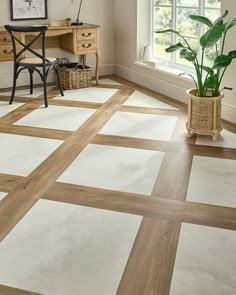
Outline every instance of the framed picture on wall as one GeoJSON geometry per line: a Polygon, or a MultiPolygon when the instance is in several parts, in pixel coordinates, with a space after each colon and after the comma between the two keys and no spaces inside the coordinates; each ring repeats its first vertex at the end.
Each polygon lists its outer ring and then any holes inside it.
{"type": "Polygon", "coordinates": [[[10,0],[11,8],[11,20],[27,20],[46,19],[47,17],[47,0],[10,0]]]}

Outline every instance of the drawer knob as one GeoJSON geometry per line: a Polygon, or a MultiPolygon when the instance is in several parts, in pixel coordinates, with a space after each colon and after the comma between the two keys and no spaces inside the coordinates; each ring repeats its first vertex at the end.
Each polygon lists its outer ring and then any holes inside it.
{"type": "Polygon", "coordinates": [[[89,48],[93,45],[90,43],[88,44],[83,44],[82,47],[85,48],[89,48]]]}
{"type": "Polygon", "coordinates": [[[88,37],[91,36],[91,33],[82,33],[83,38],[84,37],[88,37]]]}
{"type": "Polygon", "coordinates": [[[12,54],[13,53],[13,49],[9,51],[6,49],[2,51],[4,52],[2,53],[7,54],[12,54]]]}

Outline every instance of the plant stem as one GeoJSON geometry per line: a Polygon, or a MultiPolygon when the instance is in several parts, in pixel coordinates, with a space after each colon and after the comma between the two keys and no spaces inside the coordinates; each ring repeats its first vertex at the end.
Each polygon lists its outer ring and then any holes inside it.
{"type": "Polygon", "coordinates": [[[224,68],[224,69],[221,76],[219,80],[219,84],[217,88],[218,88],[217,91],[218,93],[219,91],[219,89],[224,75],[226,70],[227,70],[228,67],[224,68]]]}
{"type": "MultiPolygon", "coordinates": [[[[199,62],[196,56],[194,62],[193,60],[193,65],[194,65],[197,76],[197,79],[198,83],[194,85],[196,85],[199,96],[203,96],[202,91],[202,81],[201,74],[199,70],[199,62]]],[[[175,33],[178,35],[183,39],[187,46],[190,51],[195,55],[195,52],[191,47],[188,42],[182,35],[177,32],[175,33]]]]}
{"type": "MultiPolygon", "coordinates": [[[[223,71],[222,75],[221,76],[220,78],[220,69],[217,70],[217,79],[218,83],[214,90],[213,91],[213,95],[216,96],[219,94],[220,85],[222,81],[224,75],[227,68],[227,66],[223,71]]],[[[221,55],[223,55],[225,43],[226,37],[226,33],[228,32],[225,32],[223,38],[221,49],[221,55]]]]}
{"type": "Polygon", "coordinates": [[[226,33],[224,33],[222,44],[221,51],[221,55],[223,55],[225,43],[226,35],[226,33]]]}
{"type": "Polygon", "coordinates": [[[201,82],[199,86],[201,87],[199,87],[200,89],[200,94],[198,95],[203,96],[204,94],[204,88],[202,84],[202,78],[203,70],[204,56],[205,50],[206,49],[202,48],[202,52],[201,63],[201,67],[200,74],[201,82]]]}
{"type": "Polygon", "coordinates": [[[204,88],[203,95],[206,96],[207,89],[206,84],[207,79],[209,75],[209,72],[208,72],[204,81],[203,88],[204,88]]]}

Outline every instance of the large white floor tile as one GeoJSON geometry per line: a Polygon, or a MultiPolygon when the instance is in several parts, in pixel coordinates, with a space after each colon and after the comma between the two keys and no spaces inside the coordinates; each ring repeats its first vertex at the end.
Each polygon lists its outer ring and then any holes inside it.
{"type": "Polygon", "coordinates": [[[15,125],[33,126],[34,127],[48,128],[74,131],[80,127],[90,116],[97,111],[93,109],[83,108],[52,106],[46,108],[42,106],[24,117],[16,122],[15,125]]]}
{"type": "Polygon", "coordinates": [[[96,87],[87,87],[89,88],[85,88],[73,90],[66,90],[64,93],[64,97],[58,96],[54,99],[65,100],[79,101],[88,102],[103,103],[107,101],[111,96],[117,92],[117,89],[98,88],[96,87]]]}
{"type": "Polygon", "coordinates": [[[173,116],[163,116],[150,114],[146,114],[123,112],[117,112],[105,125],[99,132],[101,134],[106,134],[120,136],[134,137],[148,139],[169,141],[170,140],[177,121],[177,117],[173,116]]]}
{"type": "Polygon", "coordinates": [[[152,190],[161,164],[163,159],[164,153],[160,152],[135,149],[89,144],[83,151],[64,172],[59,178],[58,181],[63,182],[114,190],[150,195],[152,190]]]}
{"type": "Polygon", "coordinates": [[[1,144],[0,155],[0,173],[12,174],[26,176],[33,170],[51,154],[63,141],[32,137],[27,136],[23,136],[8,134],[0,134],[0,140],[1,144]]]}
{"type": "Polygon", "coordinates": [[[0,192],[0,201],[8,194],[4,192],[0,192]]]}
{"type": "Polygon", "coordinates": [[[236,148],[236,134],[235,134],[224,129],[221,133],[216,142],[212,141],[212,136],[208,136],[198,135],[197,137],[196,144],[202,145],[213,146],[223,147],[230,148],[236,148]]]}
{"type": "Polygon", "coordinates": [[[205,203],[225,206],[236,207],[236,161],[232,160],[224,159],[210,158],[206,157],[194,156],[192,166],[189,183],[187,195],[187,200],[201,203],[205,203]]]}
{"type": "Polygon", "coordinates": [[[48,295],[115,295],[130,252],[141,221],[141,217],[127,214],[55,202],[40,200],[16,226],[0,245],[0,284],[7,285],[48,295]]]}
{"type": "Polygon", "coordinates": [[[124,105],[134,106],[147,107],[151,108],[170,109],[177,110],[177,109],[169,105],[142,93],[137,91],[135,91],[129,98],[125,103],[124,105]]]}
{"type": "Polygon", "coordinates": [[[12,105],[8,105],[10,104],[6,101],[0,101],[0,117],[1,117],[9,113],[14,110],[23,105],[23,103],[15,103],[15,101],[12,105]]]}
{"type": "Polygon", "coordinates": [[[236,254],[235,250],[236,240],[236,232],[234,231],[212,228],[197,225],[183,224],[182,226],[173,276],[170,295],[236,295],[236,254]]]}
{"type": "MultiPolygon", "coordinates": [[[[41,87],[35,87],[33,90],[33,94],[30,94],[30,90],[29,88],[27,89],[23,89],[21,90],[17,89],[15,93],[15,96],[22,97],[24,97],[35,98],[43,94],[43,88],[41,87]]],[[[0,92],[0,95],[9,96],[11,95],[11,91],[6,91],[8,92],[0,92]]],[[[47,92],[48,91],[54,87],[56,86],[48,86],[47,88],[47,92]]]]}

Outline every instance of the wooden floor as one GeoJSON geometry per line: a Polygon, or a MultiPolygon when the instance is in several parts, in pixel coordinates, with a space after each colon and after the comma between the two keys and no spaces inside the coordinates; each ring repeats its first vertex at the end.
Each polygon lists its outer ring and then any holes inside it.
{"type": "MultiPolygon", "coordinates": [[[[165,295],[169,293],[181,226],[182,222],[227,229],[236,230],[236,208],[231,208],[185,201],[193,156],[203,156],[236,160],[236,150],[231,148],[214,147],[195,145],[195,137],[189,139],[179,131],[186,120],[186,106],[154,92],[117,77],[111,77],[123,85],[113,85],[105,84],[99,87],[109,88],[114,87],[119,90],[105,104],[66,101],[50,99],[49,105],[93,108],[97,110],[79,129],[73,132],[12,125],[18,120],[39,107],[42,103],[42,99],[31,99],[19,97],[14,101],[27,102],[18,109],[0,118],[0,132],[5,133],[63,140],[65,142],[31,173],[26,177],[4,174],[0,174],[0,191],[9,193],[0,204],[0,242],[4,239],[40,198],[62,202],[140,215],[143,219],[119,286],[117,294],[122,295],[165,295]],[[83,150],[89,143],[93,143],[112,146],[137,148],[141,149],[165,152],[164,159],[150,197],[135,194],[62,183],[56,183],[56,180],[68,166],[83,150]],[[179,117],[171,141],[150,140],[98,134],[99,131],[117,111],[151,114],[160,114],[179,117]],[[123,105],[135,89],[150,96],[178,108],[178,110],[166,110],[128,106],[123,105]]],[[[0,294],[10,295],[37,294],[0,285],[0,294]]],[[[225,122],[224,127],[232,132],[236,133],[236,127],[232,124],[225,122]]],[[[51,98],[55,97],[59,92],[54,87],[49,93],[51,98]]],[[[0,100],[8,100],[8,96],[2,96],[0,100]]]]}

